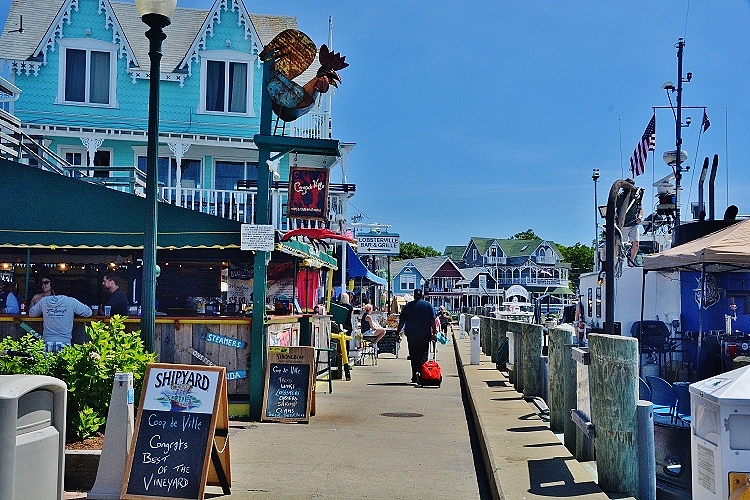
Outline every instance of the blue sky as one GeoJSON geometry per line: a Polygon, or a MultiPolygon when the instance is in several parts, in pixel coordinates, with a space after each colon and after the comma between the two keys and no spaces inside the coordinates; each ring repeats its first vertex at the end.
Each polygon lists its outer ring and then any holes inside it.
{"type": "MultiPolygon", "coordinates": [[[[245,0],[249,11],[297,16],[300,29],[320,44],[327,42],[328,16],[333,15],[333,48],[345,55],[350,66],[340,72],[343,82],[333,100],[334,135],[341,141],[357,143],[350,156],[348,180],[358,185],[348,215],[362,214],[362,221],[388,224],[402,239],[443,250],[446,245],[465,245],[471,236],[508,237],[529,227],[542,237],[567,245],[594,240],[594,189],[591,170],[600,169],[598,197],[602,205],[614,181],[629,176],[629,158],[651,116],[653,106],[669,106],[663,82],[677,82],[676,42],[685,37],[684,73],[693,72],[692,81],[684,84],[684,106],[706,106],[712,125],[698,142],[702,110],[685,110],[694,123],[683,131],[684,149],[689,153],[688,165],[701,167],[704,156],[720,155],[716,189],[716,214],[721,217],[728,203],[738,205],[741,214],[750,214],[750,169],[743,153],[750,149],[750,57],[745,34],[750,26],[750,0],[699,1],[695,0],[530,2],[513,0],[472,2],[380,0],[375,2],[333,0],[257,2],[245,0]]],[[[638,183],[646,189],[645,212],[651,213],[655,200],[651,183],[671,172],[661,155],[675,146],[674,118],[670,109],[657,109],[656,149],[638,183]]],[[[688,199],[696,201],[699,169],[692,169],[683,175],[683,214],[689,213],[688,199]]],[[[210,0],[178,0],[178,7],[210,8],[210,0]]],[[[5,18],[10,0],[0,0],[0,20],[5,18]]],[[[333,182],[340,182],[340,171],[333,174],[333,182]]]]}

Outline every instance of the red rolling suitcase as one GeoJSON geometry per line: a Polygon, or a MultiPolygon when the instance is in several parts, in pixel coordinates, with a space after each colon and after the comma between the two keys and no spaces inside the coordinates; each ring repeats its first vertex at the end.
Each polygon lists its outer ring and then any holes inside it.
{"type": "Polygon", "coordinates": [[[442,380],[442,376],[441,369],[436,360],[436,346],[434,342],[431,342],[432,346],[432,360],[429,359],[423,363],[419,378],[419,385],[426,386],[433,386],[440,387],[442,380]]]}

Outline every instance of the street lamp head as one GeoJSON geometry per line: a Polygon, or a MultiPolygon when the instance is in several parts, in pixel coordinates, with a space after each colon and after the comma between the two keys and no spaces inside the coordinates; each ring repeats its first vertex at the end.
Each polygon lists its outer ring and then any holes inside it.
{"type": "Polygon", "coordinates": [[[665,90],[670,91],[675,91],[675,87],[673,82],[669,81],[668,81],[664,83],[662,87],[665,90]]]}
{"type": "Polygon", "coordinates": [[[166,17],[170,17],[176,8],[177,0],[135,0],[136,7],[141,16],[149,14],[158,14],[166,17]]]}

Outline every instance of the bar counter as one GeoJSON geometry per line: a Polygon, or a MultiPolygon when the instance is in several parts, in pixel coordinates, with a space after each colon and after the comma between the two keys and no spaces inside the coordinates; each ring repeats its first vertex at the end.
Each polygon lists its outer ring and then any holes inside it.
{"type": "MultiPolygon", "coordinates": [[[[194,315],[190,316],[156,316],[155,345],[158,362],[188,364],[213,364],[227,368],[228,395],[245,400],[249,392],[248,376],[252,327],[251,316],[194,315]]],[[[267,345],[327,345],[330,322],[327,316],[295,315],[271,316],[266,319],[265,334],[267,345]]],[[[22,321],[41,335],[43,328],[43,318],[24,315],[0,315],[0,339],[9,336],[18,339],[27,333],[21,326],[22,321]]],[[[85,328],[93,321],[109,322],[109,317],[100,315],[88,318],[78,317],[74,318],[73,343],[82,343],[85,339],[85,328]]],[[[140,331],[140,316],[124,319],[126,331],[140,331]]]]}

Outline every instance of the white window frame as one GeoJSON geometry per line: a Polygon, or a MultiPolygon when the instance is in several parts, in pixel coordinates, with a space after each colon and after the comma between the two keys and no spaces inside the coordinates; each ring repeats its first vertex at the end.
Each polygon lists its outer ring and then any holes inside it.
{"type": "Polygon", "coordinates": [[[254,101],[253,96],[256,55],[229,50],[219,50],[215,51],[205,51],[199,52],[201,64],[200,95],[198,109],[198,113],[204,114],[221,115],[244,116],[251,117],[256,116],[255,110],[253,105],[254,101]],[[207,63],[210,61],[217,61],[226,63],[225,68],[225,109],[227,109],[228,89],[229,81],[228,77],[229,63],[241,63],[247,65],[246,113],[242,113],[226,111],[213,111],[207,110],[205,104],[207,87],[206,83],[207,73],[207,63]]]}
{"type": "Polygon", "coordinates": [[[118,59],[118,45],[94,39],[58,39],[59,53],[58,84],[58,92],[54,103],[59,104],[78,106],[113,108],[118,108],[116,87],[118,59]],[[86,66],[85,93],[86,97],[83,102],[65,100],[66,57],[68,49],[86,51],[86,66]],[[109,68],[109,103],[89,103],[90,55],[92,51],[110,53],[109,68]]]}
{"type": "Polygon", "coordinates": [[[416,287],[416,276],[412,274],[402,274],[400,278],[400,286],[401,290],[414,290],[416,287]]]}

